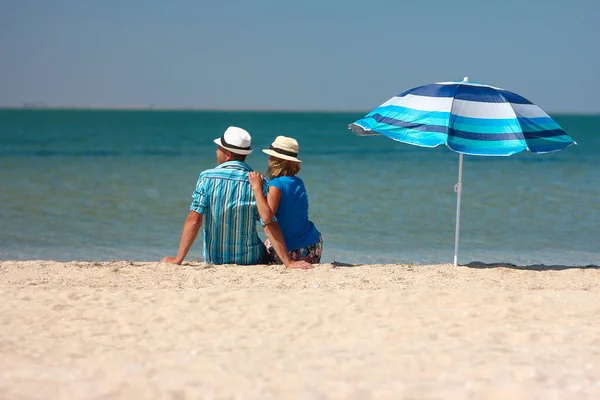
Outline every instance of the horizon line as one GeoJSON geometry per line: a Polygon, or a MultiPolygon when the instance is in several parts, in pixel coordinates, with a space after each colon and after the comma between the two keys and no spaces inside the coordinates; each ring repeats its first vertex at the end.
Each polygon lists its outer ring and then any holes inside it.
{"type": "Polygon", "coordinates": [[[222,107],[180,106],[124,105],[92,105],[88,106],[74,105],[35,105],[0,105],[0,110],[104,110],[117,111],[121,110],[128,111],[203,111],[226,112],[338,112],[342,113],[351,112],[369,112],[369,110],[363,109],[326,109],[292,108],[280,108],[258,107],[254,108],[250,107],[246,108],[239,107],[222,107]]]}
{"type": "MultiPolygon", "coordinates": [[[[137,105],[133,106],[123,105],[92,105],[88,106],[74,105],[48,105],[31,103],[31,105],[25,103],[21,105],[0,105],[0,110],[87,110],[92,111],[96,110],[111,111],[195,111],[218,112],[278,112],[307,113],[311,112],[318,113],[368,113],[373,109],[331,109],[323,108],[319,109],[289,108],[259,108],[216,107],[186,106],[169,106],[137,105]]],[[[549,114],[576,115],[600,115],[600,111],[544,111],[549,114]]]]}

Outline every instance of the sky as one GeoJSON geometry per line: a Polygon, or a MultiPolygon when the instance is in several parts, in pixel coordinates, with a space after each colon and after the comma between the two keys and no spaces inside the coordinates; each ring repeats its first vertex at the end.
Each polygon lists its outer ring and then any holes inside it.
{"type": "Polygon", "coordinates": [[[416,86],[434,82],[468,79],[517,92],[549,112],[600,113],[600,0],[467,0],[461,1],[343,0],[245,0],[97,0],[0,0],[0,106],[15,106],[29,101],[61,106],[191,107],[217,109],[337,110],[370,110],[397,94],[416,86]]]}

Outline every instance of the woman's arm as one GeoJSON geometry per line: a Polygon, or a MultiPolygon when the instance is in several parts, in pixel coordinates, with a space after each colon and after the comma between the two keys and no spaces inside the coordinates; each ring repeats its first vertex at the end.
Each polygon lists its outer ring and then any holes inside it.
{"type": "Polygon", "coordinates": [[[287,268],[291,268],[310,269],[315,267],[313,265],[303,260],[294,261],[290,258],[289,253],[287,248],[280,228],[277,222],[273,221],[274,222],[269,223],[264,226],[264,230],[272,245],[275,251],[282,261],[287,268]]]}
{"type": "Polygon", "coordinates": [[[265,224],[267,224],[272,221],[275,213],[270,207],[264,195],[263,188],[263,179],[262,175],[254,171],[249,172],[249,180],[253,190],[256,200],[257,207],[261,218],[265,224]]]}
{"type": "Polygon", "coordinates": [[[277,212],[281,197],[281,192],[279,188],[270,185],[267,197],[267,202],[270,209],[272,210],[273,214],[276,214],[277,212]]]}

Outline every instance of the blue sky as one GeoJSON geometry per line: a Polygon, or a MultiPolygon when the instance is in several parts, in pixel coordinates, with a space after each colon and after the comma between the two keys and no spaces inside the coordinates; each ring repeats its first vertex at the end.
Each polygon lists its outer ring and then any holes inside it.
{"type": "Polygon", "coordinates": [[[0,2],[0,106],[19,105],[23,102],[42,102],[55,105],[98,106],[139,106],[190,107],[240,109],[369,110],[410,87],[438,81],[459,80],[463,77],[515,91],[550,112],[600,112],[600,2],[596,0],[407,1],[395,0],[347,1],[318,0],[290,1],[114,0],[4,0],[0,2]]]}

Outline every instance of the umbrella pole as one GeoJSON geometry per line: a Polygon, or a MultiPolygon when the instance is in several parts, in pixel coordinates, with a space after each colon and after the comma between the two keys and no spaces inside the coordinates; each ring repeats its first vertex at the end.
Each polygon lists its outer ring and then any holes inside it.
{"type": "Polygon", "coordinates": [[[462,176],[463,158],[463,154],[459,152],[459,162],[458,179],[458,183],[454,187],[454,189],[457,194],[457,205],[456,218],[455,239],[454,262],[454,267],[458,266],[457,265],[458,249],[459,238],[460,216],[461,197],[462,191],[462,176]]]}

